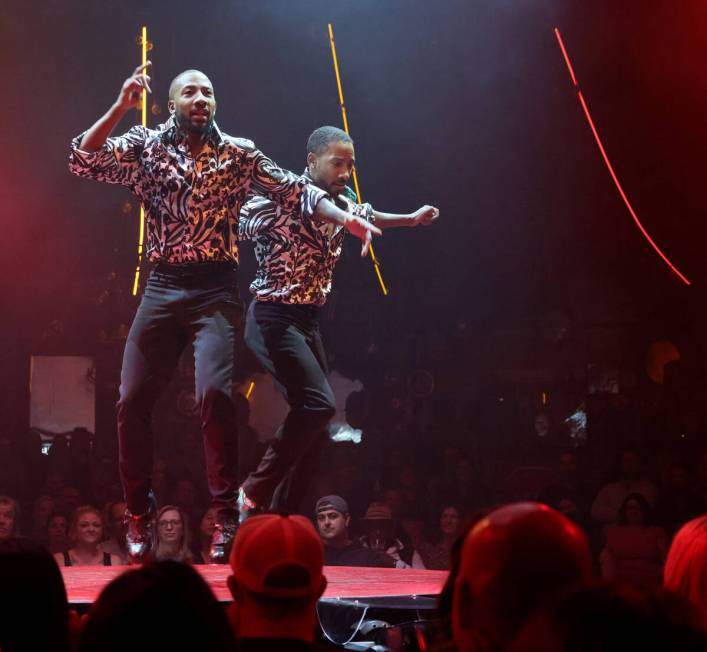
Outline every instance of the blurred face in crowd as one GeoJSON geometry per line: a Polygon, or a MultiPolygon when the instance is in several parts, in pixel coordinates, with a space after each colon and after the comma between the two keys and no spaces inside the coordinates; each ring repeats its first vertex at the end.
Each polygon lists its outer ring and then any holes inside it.
{"type": "Polygon", "coordinates": [[[0,503],[0,539],[5,539],[13,536],[15,524],[15,511],[14,506],[10,503],[0,503]]]}
{"type": "Polygon", "coordinates": [[[644,516],[642,507],[638,501],[634,500],[631,500],[627,502],[625,509],[626,519],[628,525],[644,525],[644,516]]]}
{"type": "Polygon", "coordinates": [[[59,497],[59,503],[63,511],[69,513],[73,511],[81,505],[81,496],[79,491],[76,487],[66,486],[60,490],[59,497]]]}
{"type": "Polygon", "coordinates": [[[213,535],[217,518],[217,512],[216,508],[209,508],[203,516],[201,520],[200,527],[200,531],[203,537],[209,538],[213,535]]]}
{"type": "Polygon", "coordinates": [[[100,514],[93,511],[84,511],[78,518],[76,522],[75,530],[73,534],[77,545],[82,544],[88,546],[94,546],[101,542],[103,538],[103,522],[100,514]]]}
{"type": "Polygon", "coordinates": [[[166,510],[160,517],[158,524],[159,535],[160,541],[164,543],[177,545],[181,541],[184,531],[183,521],[179,512],[175,510],[166,510]]]}
{"type": "Polygon", "coordinates": [[[572,476],[576,473],[577,469],[576,458],[573,453],[565,453],[561,455],[559,462],[559,472],[564,476],[572,476]]]}
{"type": "Polygon", "coordinates": [[[181,507],[188,510],[193,507],[196,501],[196,490],[192,482],[187,479],[183,479],[178,482],[174,496],[175,503],[181,507]]]}
{"type": "Polygon", "coordinates": [[[320,536],[325,545],[337,543],[348,539],[348,527],[351,516],[343,514],[333,509],[321,510],[317,515],[317,524],[320,536]]]}
{"type": "Polygon", "coordinates": [[[50,542],[64,541],[67,537],[68,529],[68,522],[65,516],[61,515],[54,515],[47,523],[47,535],[50,542]]]}
{"type": "Polygon", "coordinates": [[[55,505],[54,499],[50,496],[41,496],[35,501],[33,515],[35,527],[41,528],[47,523],[47,519],[54,509],[55,505]]]}
{"type": "Polygon", "coordinates": [[[442,512],[440,518],[440,529],[444,537],[456,537],[460,531],[461,521],[460,514],[456,508],[451,506],[445,508],[442,512]]]}

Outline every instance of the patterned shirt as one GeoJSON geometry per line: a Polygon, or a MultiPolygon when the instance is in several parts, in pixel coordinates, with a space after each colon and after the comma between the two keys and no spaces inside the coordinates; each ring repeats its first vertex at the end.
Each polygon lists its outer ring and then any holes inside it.
{"type": "Polygon", "coordinates": [[[231,137],[221,132],[215,122],[202,150],[196,158],[192,157],[185,138],[177,128],[172,116],[166,123],[153,130],[137,125],[121,136],[109,138],[100,149],[91,154],[78,149],[84,133],[72,140],[69,162],[70,171],[82,177],[126,186],[139,198],[145,208],[147,233],[147,258],[152,262],[185,263],[209,261],[238,261],[237,237],[238,233],[237,214],[247,195],[262,194],[288,211],[300,211],[310,219],[318,202],[326,193],[295,174],[281,169],[246,139],[231,137]]]}
{"type": "MultiPolygon", "coordinates": [[[[240,212],[239,229],[239,239],[253,239],[258,267],[255,278],[249,288],[258,300],[294,304],[324,304],[331,289],[333,270],[341,253],[345,231],[342,226],[315,221],[310,213],[277,205],[263,197],[255,197],[244,204],[240,212]]],[[[349,196],[339,195],[335,200],[338,207],[371,222],[373,211],[371,204],[354,204],[355,195],[347,188],[349,196]]],[[[306,170],[303,178],[312,181],[306,170]]]]}

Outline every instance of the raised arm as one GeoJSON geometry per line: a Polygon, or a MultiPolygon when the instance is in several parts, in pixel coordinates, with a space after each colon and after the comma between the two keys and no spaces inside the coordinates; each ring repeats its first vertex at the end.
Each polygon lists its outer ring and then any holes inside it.
{"type": "Polygon", "coordinates": [[[143,66],[137,67],[129,78],[123,84],[117,99],[105,114],[94,123],[83,135],[78,147],[81,151],[89,153],[97,151],[103,146],[114,129],[128,111],[139,106],[143,89],[151,92],[149,85],[150,78],[146,73],[146,68],[152,64],[148,62],[143,66]]]}

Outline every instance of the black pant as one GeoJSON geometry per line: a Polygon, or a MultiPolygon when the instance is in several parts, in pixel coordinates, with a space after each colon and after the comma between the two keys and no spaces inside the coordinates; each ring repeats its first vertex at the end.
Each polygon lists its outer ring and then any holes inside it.
{"type": "Polygon", "coordinates": [[[134,514],[142,514],[148,509],[153,459],[153,437],[151,429],[151,415],[154,404],[169,380],[187,343],[194,343],[196,398],[200,405],[208,485],[213,507],[234,510],[237,493],[237,430],[231,391],[236,336],[242,326],[243,306],[239,296],[235,266],[228,263],[196,263],[185,265],[158,264],[150,276],[126,341],[121,374],[120,398],[117,405],[121,479],[128,508],[134,514]]]}
{"type": "Polygon", "coordinates": [[[294,305],[253,301],[246,317],[245,341],[264,367],[274,377],[291,409],[256,470],[243,483],[245,494],[259,505],[281,510],[295,511],[302,501],[315,472],[321,450],[328,437],[327,425],[335,413],[335,398],[326,377],[328,372],[325,354],[319,329],[319,307],[311,305],[294,305]]]}

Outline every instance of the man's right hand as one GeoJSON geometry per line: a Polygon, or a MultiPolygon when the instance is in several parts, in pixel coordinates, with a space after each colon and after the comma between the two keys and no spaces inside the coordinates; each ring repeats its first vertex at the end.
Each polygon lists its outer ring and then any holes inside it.
{"type": "Polygon", "coordinates": [[[137,67],[131,76],[123,84],[116,104],[124,111],[134,108],[140,107],[142,99],[143,90],[152,93],[149,85],[150,79],[146,72],[147,69],[151,64],[150,60],[143,65],[137,67]]]}

